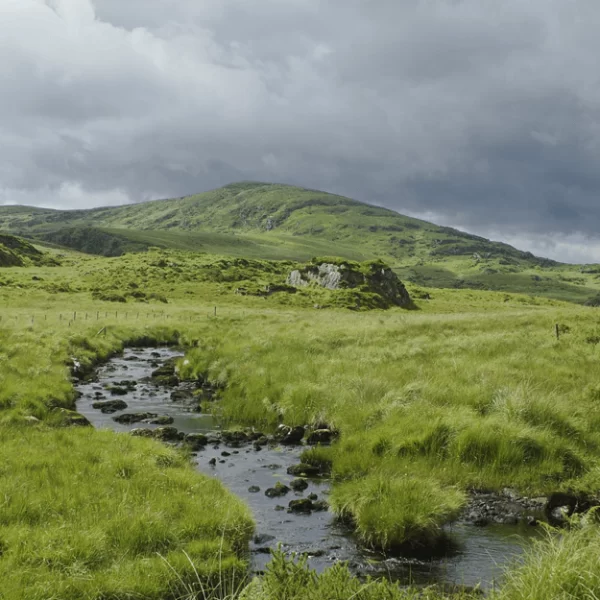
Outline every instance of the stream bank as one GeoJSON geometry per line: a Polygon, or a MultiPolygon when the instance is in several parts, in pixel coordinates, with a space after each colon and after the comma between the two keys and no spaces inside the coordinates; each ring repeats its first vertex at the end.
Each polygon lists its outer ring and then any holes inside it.
{"type": "Polygon", "coordinates": [[[475,495],[461,518],[445,528],[457,549],[448,557],[426,560],[414,557],[386,557],[366,550],[357,543],[351,530],[340,524],[328,510],[307,510],[303,512],[288,512],[290,502],[301,500],[295,507],[306,506],[307,500],[323,509],[329,492],[329,481],[318,478],[305,478],[306,485],[291,485],[297,477],[288,473],[288,469],[299,462],[303,446],[259,444],[229,440],[212,415],[194,411],[185,386],[179,386],[176,379],[169,379],[168,369],[164,370],[164,380],[158,385],[150,376],[169,360],[182,354],[171,348],[129,348],[120,356],[113,358],[76,387],[80,396],[76,409],[96,427],[157,437],[167,441],[180,442],[183,436],[206,436],[207,443],[196,444],[195,462],[197,469],[218,479],[234,493],[245,500],[253,511],[257,527],[250,549],[252,570],[260,572],[270,560],[270,549],[280,544],[285,552],[308,553],[310,565],[319,572],[339,560],[347,561],[352,571],[359,575],[389,577],[404,584],[454,586],[491,588],[500,580],[504,566],[519,556],[530,538],[536,535],[536,528],[527,525],[541,511],[540,500],[525,500],[515,497],[508,489],[504,495],[480,493],[475,495]],[[283,494],[282,485],[291,489],[283,494]]]}

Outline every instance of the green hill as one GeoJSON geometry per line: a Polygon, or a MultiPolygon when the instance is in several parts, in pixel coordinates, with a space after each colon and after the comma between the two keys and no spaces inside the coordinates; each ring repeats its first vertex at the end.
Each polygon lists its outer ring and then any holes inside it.
{"type": "Polygon", "coordinates": [[[287,185],[243,182],[193,196],[116,207],[66,211],[25,207],[0,207],[0,229],[35,240],[42,240],[89,253],[111,256],[158,247],[252,258],[306,260],[317,255],[339,256],[357,261],[382,258],[405,280],[432,287],[488,289],[521,292],[583,302],[596,295],[600,287],[599,275],[592,269],[563,264],[518,250],[509,245],[402,215],[391,210],[370,205],[337,195],[287,185]]]}

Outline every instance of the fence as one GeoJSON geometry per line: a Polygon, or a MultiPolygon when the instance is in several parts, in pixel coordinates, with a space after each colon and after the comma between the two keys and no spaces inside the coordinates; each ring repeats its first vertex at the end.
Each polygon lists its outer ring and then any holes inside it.
{"type": "Polygon", "coordinates": [[[148,312],[144,311],[89,311],[55,312],[33,311],[28,313],[24,311],[16,314],[0,315],[0,327],[13,324],[28,325],[33,325],[37,323],[56,324],[62,324],[69,327],[75,323],[86,322],[120,321],[131,322],[167,320],[182,322],[193,322],[201,318],[217,317],[218,312],[216,306],[209,312],[195,312],[191,314],[181,311],[170,313],[163,311],[148,312]]]}

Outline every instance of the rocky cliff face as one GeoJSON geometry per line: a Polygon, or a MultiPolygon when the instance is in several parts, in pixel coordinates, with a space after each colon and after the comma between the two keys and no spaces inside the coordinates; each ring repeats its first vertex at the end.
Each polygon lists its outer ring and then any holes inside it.
{"type": "MultiPolygon", "coordinates": [[[[319,286],[331,290],[355,290],[359,292],[378,296],[381,300],[381,307],[397,306],[406,307],[412,306],[412,301],[405,287],[392,270],[383,261],[371,261],[360,263],[327,259],[314,259],[311,263],[291,272],[287,279],[288,285],[298,288],[313,286],[319,286]]],[[[356,296],[359,304],[360,304],[360,297],[356,296]]]]}

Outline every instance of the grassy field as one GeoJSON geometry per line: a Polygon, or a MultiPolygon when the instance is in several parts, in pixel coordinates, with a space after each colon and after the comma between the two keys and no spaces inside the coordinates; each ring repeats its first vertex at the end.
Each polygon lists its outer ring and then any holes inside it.
{"type": "MultiPolygon", "coordinates": [[[[178,342],[188,348],[183,373],[191,378],[200,374],[224,386],[215,410],[227,424],[268,427],[324,422],[341,432],[338,444],[306,452],[305,460],[330,465],[333,479],[332,508],[353,524],[365,544],[381,548],[437,544],[443,524],[456,516],[472,489],[512,488],[533,495],[563,490],[596,495],[600,486],[600,361],[600,329],[596,309],[526,295],[470,290],[441,290],[408,285],[419,310],[355,311],[313,308],[313,298],[242,296],[234,293],[240,282],[264,282],[288,269],[284,263],[232,263],[230,259],[177,252],[158,252],[107,259],[55,251],[51,254],[60,264],[3,269],[0,273],[0,434],[3,460],[0,469],[0,598],[67,599],[184,598],[199,580],[206,584],[244,570],[239,550],[245,546],[253,526],[247,508],[218,485],[193,472],[184,456],[155,442],[68,426],[75,398],[68,371],[74,357],[87,368],[128,344],[178,342]]],[[[598,528],[589,526],[543,543],[523,568],[514,570],[497,598],[592,598],[600,592],[597,566],[598,528]],[[525,595],[536,588],[550,595],[525,595]]],[[[240,596],[247,599],[302,598],[411,598],[418,593],[357,582],[340,568],[320,578],[279,558],[270,573],[240,596]]]]}

